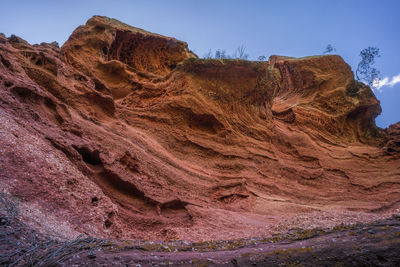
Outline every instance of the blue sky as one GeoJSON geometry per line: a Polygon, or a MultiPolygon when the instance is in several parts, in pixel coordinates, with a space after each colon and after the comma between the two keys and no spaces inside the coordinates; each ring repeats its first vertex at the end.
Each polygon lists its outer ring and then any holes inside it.
{"type": "Polygon", "coordinates": [[[380,47],[381,56],[375,64],[382,74],[382,87],[374,92],[380,101],[383,109],[382,114],[376,119],[377,125],[384,128],[400,120],[400,78],[393,78],[400,74],[400,0],[266,0],[262,1],[208,0],[199,1],[193,0],[147,1],[121,0],[106,1],[102,0],[70,0],[66,1],[46,0],[41,1],[17,0],[2,0],[0,4],[1,11],[0,22],[0,31],[7,35],[16,34],[31,43],[49,42],[56,41],[62,44],[77,26],[83,24],[93,15],[102,15],[113,17],[133,26],[145,29],[149,31],[173,37],[188,42],[190,49],[202,57],[208,50],[224,49],[231,53],[240,45],[244,45],[252,60],[261,55],[269,56],[273,54],[298,57],[321,54],[328,43],[336,47],[336,53],[340,55],[355,69],[359,60],[359,51],[369,46],[380,47]]]}

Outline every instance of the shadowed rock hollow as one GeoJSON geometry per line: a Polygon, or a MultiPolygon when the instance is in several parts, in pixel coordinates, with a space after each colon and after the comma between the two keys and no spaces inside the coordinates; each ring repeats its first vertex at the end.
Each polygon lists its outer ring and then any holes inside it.
{"type": "Polygon", "coordinates": [[[272,56],[265,62],[199,59],[188,48],[186,43],[129,26],[113,19],[95,16],[84,25],[77,28],[61,48],[54,44],[31,45],[18,37],[0,38],[0,189],[19,198],[23,216],[33,227],[67,237],[82,233],[102,237],[160,240],[166,239],[205,240],[264,236],[293,227],[330,226],[344,222],[370,221],[397,212],[400,206],[400,123],[383,130],[375,126],[375,117],[381,113],[380,104],[369,87],[354,80],[350,66],[336,55],[295,58],[272,56]]]}

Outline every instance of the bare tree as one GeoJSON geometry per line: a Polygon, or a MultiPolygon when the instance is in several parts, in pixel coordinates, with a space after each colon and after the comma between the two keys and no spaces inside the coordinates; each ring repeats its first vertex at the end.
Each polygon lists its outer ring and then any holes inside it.
{"type": "Polygon", "coordinates": [[[326,47],[324,52],[322,53],[325,54],[330,54],[328,53],[336,52],[336,49],[330,44],[328,44],[327,47],[326,47]]]}
{"type": "Polygon", "coordinates": [[[225,51],[227,50],[217,49],[214,54],[214,56],[211,49],[207,52],[209,53],[204,54],[203,58],[208,59],[213,59],[211,58],[220,59],[244,59],[244,60],[248,59],[249,55],[246,53],[245,48],[243,45],[240,45],[236,50],[234,54],[230,55],[225,51]]]}
{"type": "Polygon", "coordinates": [[[218,59],[230,59],[231,57],[227,54],[225,50],[218,50],[220,49],[216,50],[215,54],[215,58],[218,59]]]}
{"type": "Polygon", "coordinates": [[[213,58],[212,51],[210,48],[209,51],[205,54],[204,54],[203,58],[208,59],[209,59],[213,58]]]}
{"type": "Polygon", "coordinates": [[[360,54],[361,60],[358,65],[356,72],[356,76],[359,81],[363,81],[367,83],[368,85],[373,86],[374,82],[374,81],[379,80],[380,76],[380,71],[376,69],[373,65],[375,64],[375,58],[381,57],[380,56],[379,48],[375,47],[369,47],[364,49],[360,52],[360,54]]]}
{"type": "Polygon", "coordinates": [[[244,60],[248,59],[249,55],[247,54],[245,50],[246,50],[244,45],[240,45],[236,50],[236,51],[233,57],[236,58],[240,59],[244,59],[244,60]]]}

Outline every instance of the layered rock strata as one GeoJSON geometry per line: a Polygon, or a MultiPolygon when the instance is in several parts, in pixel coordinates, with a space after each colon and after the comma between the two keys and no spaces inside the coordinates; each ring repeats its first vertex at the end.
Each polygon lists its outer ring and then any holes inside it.
{"type": "Polygon", "coordinates": [[[199,59],[182,41],[144,31],[105,17],[96,16],[77,29],[60,49],[56,43],[31,45],[20,38],[0,36],[0,164],[1,190],[18,198],[26,220],[39,229],[67,237],[82,233],[100,237],[205,240],[268,235],[280,225],[301,216],[308,216],[313,225],[332,223],[363,221],[392,213],[400,207],[400,124],[392,125],[385,131],[375,126],[375,117],[381,113],[380,104],[369,87],[356,81],[349,65],[336,55],[295,58],[272,56],[265,62],[199,59]]]}

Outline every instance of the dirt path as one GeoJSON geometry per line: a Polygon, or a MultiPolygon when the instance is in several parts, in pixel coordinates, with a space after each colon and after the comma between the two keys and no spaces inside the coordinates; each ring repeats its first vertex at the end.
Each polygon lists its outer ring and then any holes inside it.
{"type": "Polygon", "coordinates": [[[393,218],[371,224],[363,224],[351,226],[338,226],[329,231],[319,229],[299,230],[292,230],[285,234],[266,239],[252,239],[228,241],[218,241],[191,243],[181,242],[158,243],[152,242],[137,243],[129,241],[121,241],[113,243],[107,247],[95,252],[85,252],[74,256],[61,264],[65,266],[81,265],[98,266],[108,266],[112,265],[121,266],[228,266],[323,266],[334,266],[338,264],[345,266],[359,265],[364,266],[394,266],[400,264],[400,217],[393,218]]]}

